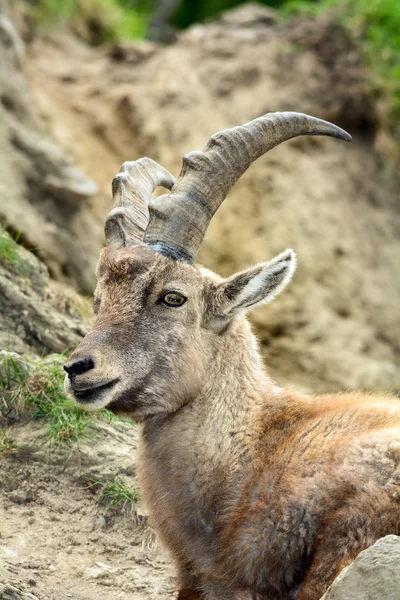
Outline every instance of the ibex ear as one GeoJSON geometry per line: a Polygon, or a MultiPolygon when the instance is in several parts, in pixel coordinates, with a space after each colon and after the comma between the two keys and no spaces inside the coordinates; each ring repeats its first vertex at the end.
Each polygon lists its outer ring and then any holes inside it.
{"type": "Polygon", "coordinates": [[[292,249],[288,249],[267,263],[262,263],[250,268],[231,277],[220,284],[216,291],[214,316],[219,320],[229,319],[243,310],[271,301],[286,285],[290,280],[295,270],[296,264],[295,254],[292,249]]]}

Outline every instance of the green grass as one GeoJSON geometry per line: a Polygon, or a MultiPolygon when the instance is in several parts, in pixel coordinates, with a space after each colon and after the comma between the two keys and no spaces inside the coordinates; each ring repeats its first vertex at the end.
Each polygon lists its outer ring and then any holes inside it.
{"type": "Polygon", "coordinates": [[[400,116],[400,2],[396,0],[291,0],[282,7],[283,13],[287,15],[299,14],[304,15],[315,15],[330,10],[336,14],[337,21],[347,32],[361,50],[371,69],[372,84],[384,95],[394,122],[399,126],[400,116]]]}
{"type": "Polygon", "coordinates": [[[134,510],[137,502],[139,498],[139,494],[138,490],[129,488],[120,477],[117,477],[112,480],[108,481],[103,484],[103,488],[100,494],[99,502],[111,510],[122,509],[127,509],[134,510]]]}
{"type": "MultiPolygon", "coordinates": [[[[17,415],[21,415],[29,411],[34,419],[40,421],[45,425],[47,441],[51,444],[62,446],[76,447],[83,438],[93,435],[92,425],[98,420],[111,421],[110,411],[101,411],[95,414],[88,413],[78,407],[64,391],[64,372],[61,365],[64,361],[65,356],[59,355],[43,359],[32,365],[18,363],[11,354],[6,354],[0,366],[0,408],[5,417],[12,412],[17,415]]],[[[118,418],[113,416],[113,421],[118,418]]]]}
{"type": "Polygon", "coordinates": [[[5,452],[10,452],[16,449],[17,447],[12,437],[11,437],[6,429],[0,429],[0,453],[2,452],[7,453],[5,452]]]}
{"type": "Polygon", "coordinates": [[[108,510],[113,512],[126,510],[135,512],[136,504],[140,497],[140,492],[136,489],[132,489],[128,487],[121,477],[118,476],[110,480],[100,481],[97,480],[89,482],[86,488],[100,488],[99,503],[108,510]]]}
{"type": "Polygon", "coordinates": [[[116,415],[107,409],[103,409],[101,412],[105,420],[109,423],[125,423],[132,424],[133,422],[131,418],[122,416],[116,415]]]}
{"type": "Polygon", "coordinates": [[[0,228],[0,262],[7,267],[12,269],[22,276],[27,276],[32,274],[33,268],[32,264],[30,263],[21,256],[21,250],[18,242],[20,234],[16,235],[13,239],[4,228],[0,228]]]}
{"type": "Polygon", "coordinates": [[[35,0],[24,0],[31,8],[33,19],[37,26],[43,31],[48,31],[56,24],[66,24],[93,44],[97,45],[106,42],[133,39],[143,39],[146,35],[150,17],[150,10],[153,4],[153,0],[35,0]]]}
{"type": "Polygon", "coordinates": [[[98,421],[115,422],[132,422],[128,419],[119,418],[109,411],[105,409],[93,414],[80,409],[64,391],[64,380],[65,374],[62,367],[66,357],[62,355],[53,355],[40,360],[31,366],[21,358],[17,361],[11,353],[6,353],[0,363],[0,409],[5,418],[12,413],[19,415],[30,412],[35,420],[41,421],[45,425],[47,442],[54,445],[74,447],[78,446],[82,438],[94,435],[93,425],[98,421]]]}
{"type": "Polygon", "coordinates": [[[12,353],[6,353],[0,365],[0,389],[10,391],[15,388],[18,384],[22,384],[25,380],[27,376],[27,369],[13,356],[12,353]]]}
{"type": "Polygon", "coordinates": [[[24,402],[33,408],[35,419],[44,421],[47,426],[47,437],[50,442],[59,445],[66,445],[77,444],[83,436],[88,436],[88,428],[93,421],[93,417],[78,407],[74,403],[64,392],[64,373],[61,368],[60,364],[48,363],[41,361],[26,382],[22,394],[24,402]]]}
{"type": "Polygon", "coordinates": [[[49,442],[58,445],[76,445],[82,437],[88,435],[88,428],[93,422],[93,417],[76,406],[72,400],[65,394],[63,385],[64,375],[61,366],[63,359],[62,354],[54,361],[48,358],[40,360],[33,366],[24,365],[23,367],[10,355],[6,355],[1,365],[0,386],[3,390],[2,400],[3,404],[3,413],[7,414],[13,409],[18,415],[30,408],[33,413],[33,418],[44,422],[46,426],[46,437],[49,442]]]}

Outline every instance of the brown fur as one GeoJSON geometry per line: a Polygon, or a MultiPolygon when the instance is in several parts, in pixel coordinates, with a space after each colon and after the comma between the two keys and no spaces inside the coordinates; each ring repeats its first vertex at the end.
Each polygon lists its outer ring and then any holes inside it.
{"type": "MultiPolygon", "coordinates": [[[[126,412],[143,422],[138,473],[152,524],[164,546],[172,553],[177,566],[181,600],[318,600],[342,568],[376,540],[389,533],[400,533],[400,402],[388,396],[358,392],[309,397],[286,392],[269,379],[262,366],[254,336],[240,310],[261,301],[255,284],[264,286],[266,298],[283,283],[279,269],[261,285],[262,265],[224,281],[203,269],[158,256],[144,246],[116,250],[104,249],[99,265],[98,314],[95,326],[71,357],[68,365],[91,356],[95,368],[67,381],[67,388],[74,393],[100,382],[111,382],[111,387],[76,402],[89,408],[107,407],[116,412],[126,412]],[[180,309],[168,308],[159,303],[160,294],[171,289],[180,291],[189,299],[180,309]]],[[[278,264],[289,261],[282,254],[278,264]]]]}

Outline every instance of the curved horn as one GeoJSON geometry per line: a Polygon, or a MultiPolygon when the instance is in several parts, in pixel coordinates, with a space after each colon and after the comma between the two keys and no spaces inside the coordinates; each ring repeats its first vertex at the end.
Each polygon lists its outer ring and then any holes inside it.
{"type": "Polygon", "coordinates": [[[163,195],[151,201],[149,206],[150,220],[144,240],[157,252],[178,259],[193,263],[210,221],[234,184],[255,160],[268,151],[288,139],[302,135],[326,135],[348,141],[352,138],[347,132],[330,123],[304,114],[292,112],[268,113],[244,125],[218,132],[212,136],[203,151],[192,152],[184,156],[182,169],[179,177],[170,194],[163,195]]]}
{"type": "Polygon", "coordinates": [[[175,182],[174,177],[165,169],[150,158],[145,157],[136,161],[126,162],[122,165],[120,171],[114,178],[112,182],[112,193],[114,201],[114,206],[107,218],[105,225],[106,244],[118,247],[137,244],[143,242],[144,235],[149,221],[148,205],[152,194],[159,185],[171,190],[175,182]]]}

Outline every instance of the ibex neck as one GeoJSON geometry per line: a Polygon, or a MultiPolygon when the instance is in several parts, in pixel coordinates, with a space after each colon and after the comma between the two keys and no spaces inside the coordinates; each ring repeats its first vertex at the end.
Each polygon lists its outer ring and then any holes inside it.
{"type": "Polygon", "coordinates": [[[264,403],[267,396],[271,397],[279,394],[279,389],[269,378],[264,369],[257,345],[256,339],[251,331],[249,323],[244,318],[231,325],[230,329],[215,342],[215,351],[206,380],[199,396],[196,401],[206,414],[214,415],[217,411],[220,424],[225,419],[232,421],[242,418],[243,413],[259,408],[264,403]]]}
{"type": "MultiPolygon", "coordinates": [[[[280,391],[265,374],[254,337],[247,322],[243,320],[232,324],[229,330],[216,340],[203,378],[204,382],[198,395],[172,415],[159,416],[145,422],[142,433],[139,466],[139,476],[153,523],[157,526],[159,534],[171,545],[169,532],[170,522],[180,523],[183,538],[187,537],[192,549],[193,526],[197,527],[196,538],[204,541],[213,530],[214,518],[218,511],[219,492],[228,477],[232,478],[238,469],[246,469],[256,448],[247,433],[255,430],[252,424],[256,422],[261,406],[275,402],[280,395],[280,391]],[[218,494],[215,488],[216,481],[219,487],[218,494]]],[[[183,540],[176,538],[180,549],[183,540]]]]}
{"type": "Polygon", "coordinates": [[[244,318],[231,325],[228,331],[215,340],[206,369],[201,378],[203,382],[198,394],[190,399],[178,412],[167,415],[159,415],[146,421],[144,427],[144,438],[153,439],[158,438],[161,430],[170,432],[172,437],[179,438],[183,435],[189,439],[195,438],[197,444],[207,446],[212,454],[215,450],[214,446],[217,442],[220,450],[231,446],[233,432],[243,429],[244,422],[269,402],[273,403],[281,397],[281,390],[267,375],[263,367],[255,336],[251,332],[250,325],[244,318]]]}

